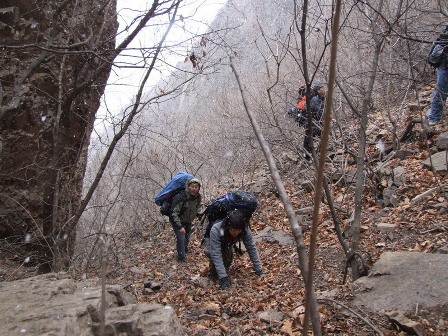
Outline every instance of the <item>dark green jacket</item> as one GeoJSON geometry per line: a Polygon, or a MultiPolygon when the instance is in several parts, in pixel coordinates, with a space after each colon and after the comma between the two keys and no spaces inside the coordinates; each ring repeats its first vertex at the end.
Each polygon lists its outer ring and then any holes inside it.
{"type": "Polygon", "coordinates": [[[184,190],[175,196],[172,203],[171,208],[171,212],[170,221],[174,223],[180,229],[184,224],[191,223],[201,212],[201,197],[200,193],[194,196],[188,193],[188,191],[184,190]]]}

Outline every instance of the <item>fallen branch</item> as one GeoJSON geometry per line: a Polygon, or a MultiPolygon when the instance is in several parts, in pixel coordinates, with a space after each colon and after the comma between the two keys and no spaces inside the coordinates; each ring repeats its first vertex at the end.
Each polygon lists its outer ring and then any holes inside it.
{"type": "Polygon", "coordinates": [[[352,309],[345,305],[339,302],[329,298],[318,298],[317,301],[320,302],[325,301],[329,301],[334,303],[338,305],[347,310],[356,316],[364,322],[374,330],[378,335],[383,336],[385,335],[369,320],[369,319],[362,316],[358,313],[352,309]]]}
{"type": "Polygon", "coordinates": [[[445,185],[438,186],[430,189],[416,196],[412,199],[410,203],[413,204],[419,203],[420,202],[428,196],[434,192],[438,192],[443,190],[446,188],[448,188],[448,184],[443,184],[445,185]]]}
{"type": "Polygon", "coordinates": [[[440,225],[434,228],[430,229],[429,229],[425,231],[420,232],[420,234],[423,234],[435,232],[444,232],[448,231],[448,225],[440,225]]]}

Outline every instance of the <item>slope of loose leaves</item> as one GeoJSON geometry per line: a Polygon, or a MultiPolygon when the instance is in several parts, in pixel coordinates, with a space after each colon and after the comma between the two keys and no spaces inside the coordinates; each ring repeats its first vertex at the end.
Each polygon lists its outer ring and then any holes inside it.
{"type": "MultiPolygon", "coordinates": [[[[176,263],[174,238],[167,223],[166,230],[150,241],[133,247],[129,264],[119,271],[121,282],[125,282],[134,292],[141,302],[156,302],[173,306],[182,322],[188,329],[188,335],[218,335],[222,334],[267,335],[298,335],[301,329],[301,320],[303,316],[304,288],[298,267],[297,254],[294,246],[282,246],[274,241],[263,240],[257,244],[265,270],[268,274],[260,279],[256,278],[246,253],[237,259],[229,274],[234,284],[229,290],[220,291],[216,284],[207,279],[208,262],[202,251],[200,234],[193,235],[191,251],[185,264],[176,263]],[[156,291],[146,290],[144,284],[152,281],[163,283],[161,289],[156,291]]],[[[409,200],[445,180],[422,167],[421,161],[428,155],[423,152],[400,162],[406,169],[407,184],[399,190],[401,200],[397,207],[381,209],[366,190],[361,239],[361,250],[368,258],[370,265],[385,251],[419,251],[430,253],[446,245],[446,234],[440,224],[448,220],[448,213],[439,205],[446,201],[446,196],[436,193],[420,203],[412,205],[409,200]],[[375,225],[382,222],[395,224],[397,229],[388,233],[382,233],[375,229],[375,225]]],[[[320,310],[323,328],[327,334],[361,335],[374,334],[364,321],[339,304],[350,306],[352,295],[350,283],[342,284],[345,268],[344,255],[337,240],[327,208],[323,205],[320,219],[318,256],[316,263],[316,289],[319,295],[333,293],[329,299],[320,301],[322,305],[320,310]]],[[[255,235],[268,226],[275,230],[290,232],[289,225],[286,219],[279,199],[272,193],[262,198],[262,205],[251,224],[255,235]]],[[[361,312],[353,309],[370,321],[387,335],[400,335],[384,316],[368,312],[361,312]]],[[[442,335],[447,331],[436,324],[442,316],[416,317],[434,335],[442,335]]],[[[312,203],[311,194],[302,194],[291,199],[297,208],[305,208],[312,203]]],[[[292,194],[301,187],[289,182],[286,187],[292,194]]],[[[310,233],[305,232],[306,242],[310,233]]]]}
{"type": "MultiPolygon", "coordinates": [[[[274,241],[262,240],[257,243],[266,274],[262,279],[256,278],[247,254],[237,258],[230,272],[233,285],[229,290],[220,291],[216,284],[207,279],[208,262],[202,251],[200,231],[193,235],[191,251],[185,264],[176,263],[174,238],[167,223],[166,230],[150,241],[134,247],[128,265],[120,271],[120,280],[128,284],[141,302],[156,302],[173,306],[182,322],[187,328],[189,335],[218,335],[222,334],[245,335],[299,335],[303,316],[304,287],[298,266],[296,249],[293,245],[283,246],[274,241]],[[155,280],[163,284],[160,290],[152,291],[144,288],[144,284],[155,280]]],[[[447,246],[446,223],[448,219],[446,191],[433,192],[420,202],[412,203],[413,198],[436,186],[446,184],[446,178],[423,167],[422,163],[429,155],[428,151],[434,144],[438,133],[428,135],[417,125],[412,138],[401,146],[416,153],[402,160],[394,159],[387,164],[392,168],[400,166],[405,168],[406,182],[397,188],[398,204],[394,207],[383,208],[375,197],[374,184],[367,182],[363,197],[362,229],[360,247],[370,266],[386,251],[417,251],[432,253],[447,246]],[[379,223],[395,224],[395,229],[386,233],[380,232],[375,226],[379,223]]],[[[344,285],[345,258],[337,239],[327,206],[323,204],[320,213],[315,285],[317,293],[322,297],[320,311],[323,330],[328,334],[355,335],[371,335],[375,334],[365,321],[368,320],[386,335],[400,335],[400,331],[382,315],[350,308],[350,300],[353,296],[350,279],[344,285]]],[[[260,197],[261,205],[251,225],[255,235],[267,227],[289,233],[290,229],[280,201],[273,190],[265,190],[260,197]]],[[[312,194],[304,192],[300,184],[304,177],[312,178],[311,170],[301,170],[300,180],[297,173],[285,174],[286,187],[296,209],[306,209],[312,206],[312,194]]],[[[443,335],[447,333],[446,312],[438,311],[413,317],[433,335],[443,335]]],[[[350,209],[353,196],[347,196],[348,188],[334,186],[333,193],[341,209],[350,209]]],[[[368,152],[374,157],[379,155],[377,146],[373,142],[368,152]]],[[[309,233],[305,232],[306,243],[309,241],[309,233]]],[[[347,225],[350,219],[344,218],[347,225]]],[[[442,131],[443,125],[437,130],[442,131]]]]}

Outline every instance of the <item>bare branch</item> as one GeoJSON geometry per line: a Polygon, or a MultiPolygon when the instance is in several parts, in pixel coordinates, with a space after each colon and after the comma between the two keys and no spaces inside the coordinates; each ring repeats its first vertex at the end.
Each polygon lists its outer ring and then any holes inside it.
{"type": "MultiPolygon", "coordinates": [[[[302,229],[294,210],[293,206],[288,196],[276,165],[275,160],[271,152],[269,145],[265,139],[258,123],[254,115],[251,111],[247,102],[245,90],[241,82],[237,71],[233,63],[232,57],[230,60],[230,65],[236,79],[242,99],[245,110],[249,118],[268,165],[271,172],[271,175],[283,204],[290,223],[293,234],[295,239],[299,257],[299,264],[305,283],[307,282],[309,271],[307,264],[308,263],[305,243],[303,238],[302,229]]],[[[313,317],[313,330],[315,335],[321,335],[320,326],[315,295],[312,283],[307,288],[307,295],[310,299],[311,314],[313,317]],[[318,322],[315,326],[314,322],[318,322]]]]}

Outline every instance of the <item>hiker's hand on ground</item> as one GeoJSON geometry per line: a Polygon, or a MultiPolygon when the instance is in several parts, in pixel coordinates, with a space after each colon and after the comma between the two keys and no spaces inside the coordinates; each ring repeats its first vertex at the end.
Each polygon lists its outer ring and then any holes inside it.
{"type": "Polygon", "coordinates": [[[231,283],[228,277],[224,277],[224,278],[219,279],[219,288],[221,289],[225,289],[231,287],[231,283]]]}
{"type": "Polygon", "coordinates": [[[185,235],[186,231],[184,227],[183,227],[179,230],[179,234],[184,235],[185,235]]]}

